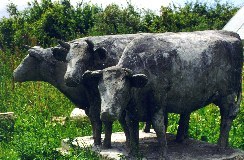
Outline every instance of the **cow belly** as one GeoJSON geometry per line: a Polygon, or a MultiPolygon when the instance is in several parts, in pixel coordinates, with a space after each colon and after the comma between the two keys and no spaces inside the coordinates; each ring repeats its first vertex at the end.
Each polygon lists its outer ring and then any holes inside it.
{"type": "Polygon", "coordinates": [[[177,113],[185,113],[194,111],[207,105],[214,102],[218,97],[219,92],[217,88],[214,88],[218,85],[213,85],[212,87],[208,87],[205,85],[194,85],[194,83],[190,83],[193,85],[184,85],[184,83],[181,84],[181,85],[173,87],[171,89],[166,95],[165,104],[167,105],[166,107],[168,112],[177,113]]]}
{"type": "Polygon", "coordinates": [[[177,114],[189,113],[201,108],[213,102],[212,99],[207,99],[195,100],[195,99],[190,101],[188,100],[179,100],[172,102],[174,101],[169,101],[166,108],[167,112],[172,113],[179,113],[177,114]]]}

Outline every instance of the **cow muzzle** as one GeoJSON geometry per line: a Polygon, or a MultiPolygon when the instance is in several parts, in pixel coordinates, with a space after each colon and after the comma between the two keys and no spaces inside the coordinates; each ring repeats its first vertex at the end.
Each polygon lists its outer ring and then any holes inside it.
{"type": "Polygon", "coordinates": [[[23,71],[22,73],[22,71],[19,67],[15,69],[13,73],[13,80],[16,82],[23,82],[27,77],[23,71]]]}
{"type": "Polygon", "coordinates": [[[17,70],[14,70],[13,74],[13,78],[15,82],[19,82],[20,80],[18,76],[17,70]]]}

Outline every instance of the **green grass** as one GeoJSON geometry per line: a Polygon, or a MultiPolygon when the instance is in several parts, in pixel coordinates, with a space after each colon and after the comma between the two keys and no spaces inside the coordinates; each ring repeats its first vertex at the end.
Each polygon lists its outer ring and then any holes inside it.
{"type": "MultiPolygon", "coordinates": [[[[61,155],[54,149],[60,147],[62,138],[72,138],[79,136],[91,135],[91,126],[88,121],[84,121],[78,124],[69,120],[64,126],[51,121],[52,117],[57,116],[63,116],[68,117],[74,107],[72,103],[57,90],[49,84],[42,82],[13,83],[12,78],[12,71],[20,62],[25,55],[12,55],[9,53],[0,52],[0,112],[13,111],[17,117],[13,133],[8,135],[8,138],[1,139],[0,144],[0,159],[8,159],[12,160],[19,159],[23,160],[36,159],[51,159],[85,159],[100,159],[97,155],[89,150],[73,149],[70,155],[66,156],[61,155]]],[[[219,135],[219,120],[220,122],[219,110],[216,106],[211,105],[203,109],[199,110],[191,115],[190,126],[190,136],[196,139],[202,139],[215,144],[219,135]]],[[[243,136],[244,130],[243,122],[244,118],[243,103],[241,104],[241,110],[232,127],[229,140],[232,147],[244,150],[244,140],[243,136]]],[[[172,133],[176,133],[179,116],[175,114],[170,114],[170,118],[168,131],[172,133]]],[[[123,131],[118,123],[114,123],[113,131],[123,131]]],[[[5,133],[0,133],[1,135],[5,133]]]]}

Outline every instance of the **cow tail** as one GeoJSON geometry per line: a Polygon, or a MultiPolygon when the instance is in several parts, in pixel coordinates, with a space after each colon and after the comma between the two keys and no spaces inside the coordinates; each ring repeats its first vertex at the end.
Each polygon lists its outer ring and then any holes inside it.
{"type": "Polygon", "coordinates": [[[236,117],[240,110],[240,108],[242,97],[242,80],[241,80],[236,93],[235,96],[235,100],[234,105],[230,113],[232,115],[230,116],[236,117]]]}

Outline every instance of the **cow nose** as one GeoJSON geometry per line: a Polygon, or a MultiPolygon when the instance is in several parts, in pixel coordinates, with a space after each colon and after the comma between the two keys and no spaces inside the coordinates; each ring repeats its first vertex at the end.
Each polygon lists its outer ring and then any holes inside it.
{"type": "Polygon", "coordinates": [[[13,80],[16,82],[21,82],[22,78],[21,77],[21,72],[17,72],[20,70],[16,69],[15,69],[13,73],[13,80]]]}
{"type": "Polygon", "coordinates": [[[17,80],[16,71],[17,70],[14,70],[13,74],[13,78],[15,82],[17,80]]]}
{"type": "Polygon", "coordinates": [[[76,87],[79,83],[80,82],[75,80],[71,77],[67,77],[65,80],[65,84],[70,87],[76,87]]]}
{"type": "Polygon", "coordinates": [[[108,121],[112,122],[116,120],[116,119],[115,115],[112,114],[108,112],[104,112],[102,113],[101,113],[100,117],[102,121],[108,121]]]}

